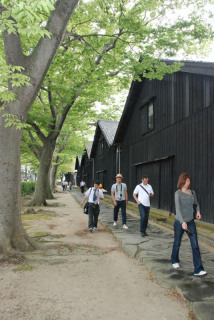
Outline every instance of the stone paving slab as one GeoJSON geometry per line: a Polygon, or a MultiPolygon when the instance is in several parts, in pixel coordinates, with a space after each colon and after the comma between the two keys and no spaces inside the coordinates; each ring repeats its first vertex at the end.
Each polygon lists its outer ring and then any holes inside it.
{"type": "Polygon", "coordinates": [[[193,310],[195,317],[196,320],[205,320],[203,319],[209,320],[213,320],[214,318],[214,301],[210,301],[212,302],[197,302],[193,303],[193,310]]]}
{"type": "MultiPolygon", "coordinates": [[[[193,274],[192,252],[189,240],[185,236],[182,240],[180,255],[180,269],[176,270],[172,268],[170,259],[173,241],[173,235],[171,231],[160,227],[150,221],[147,230],[149,237],[141,237],[139,230],[140,226],[139,218],[127,214],[127,222],[128,230],[124,230],[122,226],[121,216],[120,212],[117,227],[113,227],[113,207],[101,203],[101,211],[98,219],[112,232],[117,240],[120,241],[123,250],[132,257],[134,257],[142,262],[148,269],[152,271],[157,280],[167,287],[177,291],[182,295],[191,303],[196,320],[214,320],[214,254],[207,249],[201,246],[199,241],[203,264],[208,275],[201,278],[196,278],[193,274]]],[[[80,203],[84,196],[76,190],[71,193],[80,203]]]]}

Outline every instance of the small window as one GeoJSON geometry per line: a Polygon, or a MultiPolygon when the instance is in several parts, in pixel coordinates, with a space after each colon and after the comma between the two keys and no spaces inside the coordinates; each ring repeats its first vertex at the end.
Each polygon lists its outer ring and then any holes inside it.
{"type": "Polygon", "coordinates": [[[154,114],[154,99],[151,100],[147,102],[141,107],[141,134],[144,135],[153,130],[154,130],[155,126],[154,119],[155,119],[154,114]]]}
{"type": "Polygon", "coordinates": [[[104,140],[102,140],[104,139],[100,140],[100,144],[99,153],[100,156],[103,156],[104,150],[104,140]]]}
{"type": "Polygon", "coordinates": [[[147,113],[148,125],[148,130],[154,129],[154,107],[153,102],[150,102],[147,109],[147,113]]]}

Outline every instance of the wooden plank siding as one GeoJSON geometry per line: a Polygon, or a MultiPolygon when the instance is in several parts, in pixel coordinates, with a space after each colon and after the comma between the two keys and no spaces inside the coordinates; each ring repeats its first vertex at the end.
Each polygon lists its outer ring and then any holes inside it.
{"type": "Polygon", "coordinates": [[[98,144],[98,147],[102,140],[103,142],[103,152],[101,155],[99,152],[99,147],[96,148],[96,151],[94,157],[95,178],[95,180],[99,180],[102,184],[104,189],[110,194],[111,186],[114,182],[115,181],[116,169],[116,153],[115,148],[116,147],[112,146],[109,147],[107,143],[103,134],[101,132],[98,144]]]}
{"type": "Polygon", "coordinates": [[[148,174],[150,177],[150,182],[154,189],[155,196],[152,200],[152,206],[170,211],[174,211],[174,193],[176,190],[177,181],[178,177],[181,172],[188,172],[192,180],[192,187],[197,193],[204,221],[210,222],[214,223],[214,143],[213,139],[214,135],[214,77],[202,74],[182,72],[178,72],[172,75],[166,75],[162,81],[144,79],[140,84],[138,83],[133,97],[129,93],[129,106],[132,110],[129,120],[125,120],[125,112],[122,117],[122,121],[127,121],[126,128],[121,139],[120,127],[123,128],[123,123],[119,123],[119,128],[115,138],[115,143],[121,142],[121,172],[124,176],[124,181],[128,187],[129,198],[131,199],[134,188],[136,184],[140,183],[142,174],[148,174]],[[154,103],[154,118],[155,128],[151,131],[147,131],[146,106],[146,102],[151,99],[154,103]],[[132,105],[132,97],[134,102],[132,105]]]}

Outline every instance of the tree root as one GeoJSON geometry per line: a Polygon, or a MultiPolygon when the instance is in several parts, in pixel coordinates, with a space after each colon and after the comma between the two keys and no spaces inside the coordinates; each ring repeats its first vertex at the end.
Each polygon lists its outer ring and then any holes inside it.
{"type": "Polygon", "coordinates": [[[31,200],[24,205],[26,207],[41,206],[48,206],[47,202],[46,201],[45,199],[44,203],[41,203],[34,200],[36,199],[33,199],[31,200]]]}

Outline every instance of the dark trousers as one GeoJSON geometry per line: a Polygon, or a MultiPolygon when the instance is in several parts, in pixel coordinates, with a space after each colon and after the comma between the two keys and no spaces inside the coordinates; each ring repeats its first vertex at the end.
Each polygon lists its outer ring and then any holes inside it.
{"type": "Polygon", "coordinates": [[[88,210],[88,225],[89,229],[93,228],[97,228],[97,227],[99,212],[100,209],[98,204],[89,203],[88,210]]]}
{"type": "Polygon", "coordinates": [[[122,224],[126,224],[126,202],[125,200],[119,201],[116,200],[117,204],[118,205],[114,206],[114,221],[117,221],[118,219],[118,213],[120,208],[121,208],[122,222],[122,224]]]}
{"type": "Polygon", "coordinates": [[[141,219],[140,220],[140,232],[142,233],[146,232],[146,230],[147,228],[149,215],[150,207],[145,206],[141,204],[139,205],[138,206],[139,210],[141,219]]]}
{"type": "MultiPolygon", "coordinates": [[[[201,259],[200,253],[197,236],[197,232],[194,220],[191,220],[191,221],[187,223],[188,229],[189,229],[195,233],[191,235],[188,234],[191,244],[193,256],[194,269],[194,273],[198,273],[203,270],[204,270],[201,259]]],[[[172,264],[180,262],[179,257],[179,251],[182,237],[185,231],[182,227],[181,223],[177,220],[175,220],[174,227],[174,242],[172,251],[171,260],[172,264]]]]}
{"type": "Polygon", "coordinates": [[[81,190],[82,195],[84,192],[85,187],[83,186],[81,186],[80,188],[81,190]]]}

